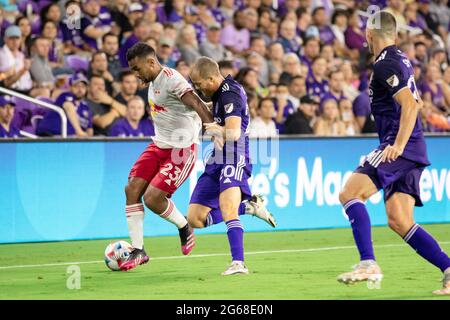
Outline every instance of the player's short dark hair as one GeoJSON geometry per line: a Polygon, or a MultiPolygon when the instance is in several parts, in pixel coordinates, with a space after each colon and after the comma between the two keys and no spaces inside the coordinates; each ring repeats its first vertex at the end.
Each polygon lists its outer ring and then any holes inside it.
{"type": "Polygon", "coordinates": [[[373,30],[379,37],[395,38],[397,31],[397,23],[394,15],[386,11],[378,11],[372,15],[369,19],[367,24],[369,29],[373,30]]]}
{"type": "Polygon", "coordinates": [[[135,58],[141,58],[149,56],[155,56],[156,54],[155,50],[149,45],[143,42],[138,42],[129,49],[128,50],[126,55],[127,59],[127,61],[131,61],[135,58]]]}
{"type": "Polygon", "coordinates": [[[321,46],[321,42],[319,38],[314,36],[310,36],[306,38],[304,42],[303,47],[306,47],[309,42],[314,41],[318,42],[319,44],[319,46],[321,46]]]}

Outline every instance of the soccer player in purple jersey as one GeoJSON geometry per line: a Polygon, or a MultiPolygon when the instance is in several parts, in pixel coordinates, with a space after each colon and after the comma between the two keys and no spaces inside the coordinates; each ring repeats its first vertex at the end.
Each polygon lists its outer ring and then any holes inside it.
{"type": "Polygon", "coordinates": [[[212,103],[214,122],[205,124],[206,131],[214,136],[215,149],[207,161],[204,172],[199,179],[191,197],[188,213],[188,223],[195,228],[202,228],[224,221],[227,227],[227,232],[232,258],[232,263],[221,275],[227,275],[243,273],[247,274],[248,270],[244,264],[243,228],[239,219],[239,215],[250,214],[262,219],[274,227],[276,226],[275,220],[265,207],[260,196],[252,196],[248,182],[252,168],[249,156],[249,139],[248,135],[249,113],[246,94],[242,86],[229,75],[225,78],[221,75],[218,64],[213,59],[202,57],[195,62],[190,75],[193,84],[204,95],[212,98],[212,103]]]}
{"type": "Polygon", "coordinates": [[[414,206],[422,206],[419,183],[423,169],[430,164],[427,157],[426,146],[418,113],[423,103],[419,96],[414,80],[413,69],[409,60],[395,45],[397,34],[395,17],[386,11],[379,11],[370,18],[366,32],[366,37],[371,51],[376,57],[374,64],[369,93],[372,113],[375,119],[380,144],[378,148],[365,157],[345,185],[340,195],[340,200],[351,223],[353,234],[360,256],[360,261],[352,271],[338,276],[338,281],[348,284],[361,281],[377,281],[382,279],[382,272],[376,261],[372,245],[370,220],[364,201],[381,189],[384,189],[384,198],[389,227],[402,237],[418,254],[444,272],[444,288],[433,292],[437,294],[450,294],[450,258],[443,251],[435,239],[420,226],[414,222],[413,213],[414,206]]]}

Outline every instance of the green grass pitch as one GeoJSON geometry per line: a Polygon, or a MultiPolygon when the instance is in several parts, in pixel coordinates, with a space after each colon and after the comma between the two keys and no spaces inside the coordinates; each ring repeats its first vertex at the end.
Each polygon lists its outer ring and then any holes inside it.
{"type": "MultiPolygon", "coordinates": [[[[353,243],[351,229],[344,229],[251,233],[245,233],[246,263],[250,271],[250,275],[237,275],[226,277],[220,275],[230,260],[226,235],[222,234],[198,236],[196,247],[189,257],[182,257],[178,237],[152,237],[145,240],[146,250],[151,258],[149,263],[128,272],[111,272],[103,262],[103,251],[110,240],[100,240],[0,245],[0,299],[198,299],[202,300],[215,299],[437,299],[450,300],[450,296],[442,297],[434,296],[431,292],[441,287],[441,272],[421,258],[395,234],[386,227],[375,227],[373,231],[376,257],[384,272],[384,278],[379,289],[369,289],[365,283],[347,286],[338,283],[335,278],[339,273],[348,271],[358,259],[357,251],[353,243]],[[81,289],[67,289],[68,262],[79,263],[81,289]]],[[[424,226],[438,239],[444,251],[450,252],[450,224],[424,226]]]]}

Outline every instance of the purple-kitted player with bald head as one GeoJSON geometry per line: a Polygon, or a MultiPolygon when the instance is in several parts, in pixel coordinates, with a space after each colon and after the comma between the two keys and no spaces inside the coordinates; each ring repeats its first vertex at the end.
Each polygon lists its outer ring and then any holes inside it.
{"type": "Polygon", "coordinates": [[[205,124],[207,132],[213,135],[215,148],[206,164],[205,171],[200,177],[191,197],[188,214],[188,223],[195,228],[202,228],[225,221],[227,228],[227,232],[232,258],[232,262],[229,268],[221,274],[227,275],[243,273],[247,274],[248,270],[244,264],[243,229],[238,215],[247,214],[256,216],[275,227],[276,223],[272,216],[266,209],[260,196],[252,196],[248,182],[251,175],[252,166],[250,162],[248,128],[250,118],[246,95],[242,86],[229,75],[225,78],[221,75],[218,64],[213,59],[202,57],[195,62],[190,75],[193,84],[205,96],[212,98],[212,103],[214,122],[205,124]]]}
{"type": "Polygon", "coordinates": [[[362,281],[381,281],[382,273],[376,261],[372,245],[370,220],[364,201],[381,189],[384,190],[385,205],[389,226],[398,234],[422,257],[440,269],[444,274],[444,288],[433,292],[437,294],[450,294],[450,258],[442,250],[436,240],[413,220],[414,206],[422,206],[419,183],[422,172],[426,166],[430,165],[427,156],[426,146],[418,113],[423,104],[415,85],[413,68],[410,61],[395,45],[397,34],[395,17],[386,11],[379,11],[370,17],[367,27],[366,36],[371,52],[376,56],[369,91],[371,110],[374,117],[380,142],[380,146],[366,156],[345,185],[340,195],[340,200],[348,216],[353,230],[353,234],[360,256],[360,261],[351,272],[341,274],[337,280],[347,284],[362,281]]]}

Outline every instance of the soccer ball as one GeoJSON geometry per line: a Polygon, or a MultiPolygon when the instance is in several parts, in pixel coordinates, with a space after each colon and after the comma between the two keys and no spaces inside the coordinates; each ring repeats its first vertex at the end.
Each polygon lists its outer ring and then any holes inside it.
{"type": "Polygon", "coordinates": [[[125,241],[121,240],[116,242],[111,243],[106,247],[104,255],[104,259],[107,267],[113,271],[120,271],[120,265],[126,260],[133,248],[132,245],[125,241]]]}

